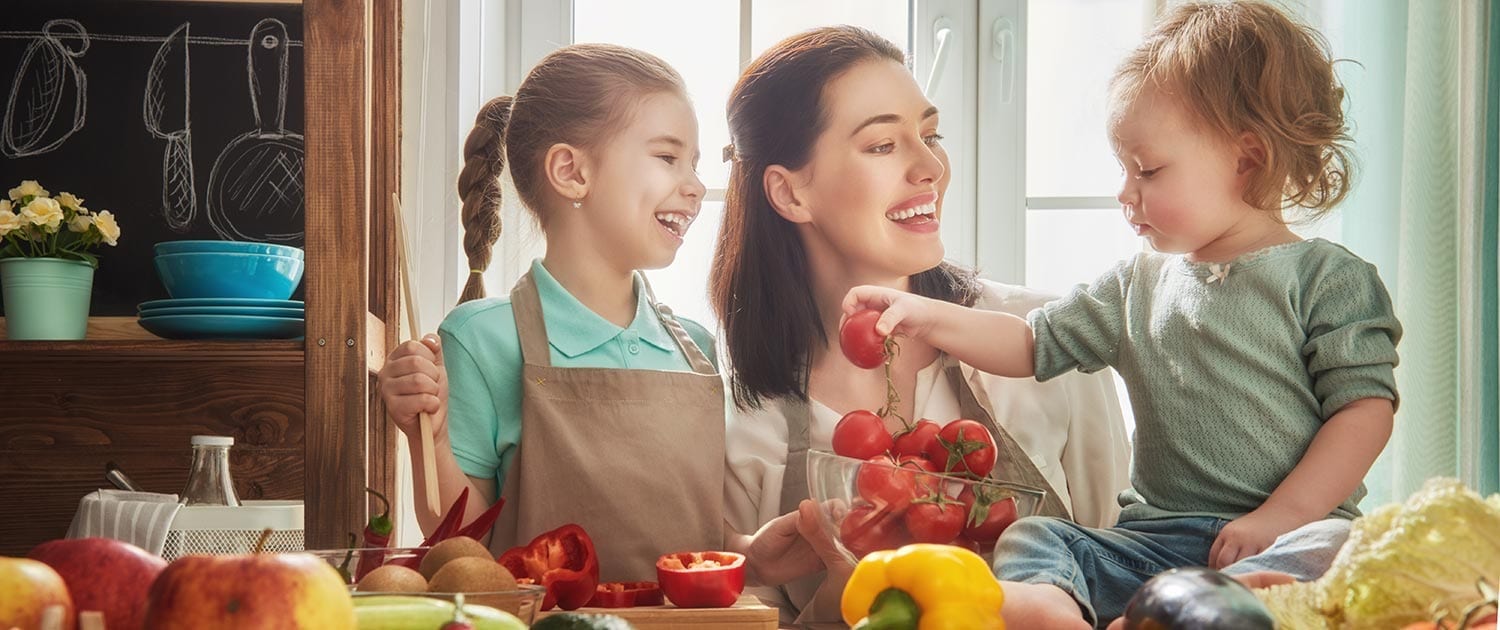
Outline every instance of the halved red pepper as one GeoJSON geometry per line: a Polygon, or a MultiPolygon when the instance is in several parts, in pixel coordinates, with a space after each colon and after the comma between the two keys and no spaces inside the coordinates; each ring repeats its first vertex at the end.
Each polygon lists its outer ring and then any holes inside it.
{"type": "Polygon", "coordinates": [[[549,610],[555,606],[568,610],[574,610],[587,604],[594,596],[599,580],[598,560],[592,541],[584,530],[576,524],[568,524],[537,536],[528,545],[512,547],[496,560],[517,578],[529,578],[546,587],[547,591],[542,604],[542,610],[549,610]]]}
{"type": "Polygon", "coordinates": [[[667,598],[678,607],[694,608],[729,607],[737,601],[744,587],[745,577],[745,557],[739,553],[717,551],[669,553],[660,557],[656,564],[659,583],[667,598]]]}
{"type": "Polygon", "coordinates": [[[624,608],[640,606],[655,606],[664,604],[662,592],[660,587],[656,582],[645,581],[641,582],[610,582],[597,585],[594,597],[588,603],[588,607],[613,608],[624,608]]]}

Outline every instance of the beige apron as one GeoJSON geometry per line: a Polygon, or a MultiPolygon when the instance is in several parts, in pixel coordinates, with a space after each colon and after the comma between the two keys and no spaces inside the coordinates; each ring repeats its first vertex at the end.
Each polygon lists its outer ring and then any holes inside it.
{"type": "Polygon", "coordinates": [[[655,558],[664,553],[719,549],[722,545],[725,413],[723,383],[706,356],[644,283],[649,301],[691,365],[692,372],[606,368],[563,368],[551,366],[550,349],[538,293],[529,272],[513,288],[511,299],[524,362],[521,440],[501,494],[507,501],[495,527],[491,548],[497,555],[512,546],[526,544],[537,535],[567,523],[579,523],[593,540],[599,558],[602,581],[655,581],[655,558]]]}
{"type": "MultiPolygon", "coordinates": [[[[978,391],[963,377],[960,364],[942,354],[943,371],[958,395],[961,417],[975,420],[987,427],[995,438],[997,447],[997,464],[992,477],[1045,490],[1045,496],[1036,515],[1071,519],[1070,513],[1039,469],[1011,435],[995,421],[988,407],[988,398],[981,382],[978,391]]],[[[811,412],[807,401],[787,397],[780,399],[780,409],[787,421],[788,435],[787,463],[783,476],[780,505],[780,513],[795,511],[802,500],[809,497],[807,466],[811,412]]],[[[822,572],[782,585],[786,601],[800,608],[823,581],[822,572]]],[[[800,610],[796,622],[802,623],[831,621],[838,617],[839,611],[800,610]]]]}

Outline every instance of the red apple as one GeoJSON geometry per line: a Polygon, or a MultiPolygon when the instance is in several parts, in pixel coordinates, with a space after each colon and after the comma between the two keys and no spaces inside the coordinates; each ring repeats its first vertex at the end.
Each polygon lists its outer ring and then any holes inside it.
{"type": "Polygon", "coordinates": [[[287,553],[260,553],[256,554],[215,556],[191,555],[173,561],[158,577],[150,589],[146,625],[154,630],[198,629],[211,628],[226,630],[287,628],[306,628],[322,630],[354,629],[356,622],[351,598],[343,580],[334,568],[323,560],[309,554],[287,553]]]}
{"type": "Polygon", "coordinates": [[[126,542],[108,538],[55,539],[37,546],[28,554],[29,558],[40,561],[50,566],[65,580],[77,611],[102,611],[108,630],[138,630],[144,628],[146,599],[150,585],[167,565],[163,559],[126,542]]]}
{"type": "Polygon", "coordinates": [[[0,557],[0,628],[42,628],[49,607],[61,607],[61,614],[54,612],[50,616],[58,622],[53,628],[74,630],[76,620],[73,603],[63,578],[54,570],[42,562],[23,558],[0,557]]]}

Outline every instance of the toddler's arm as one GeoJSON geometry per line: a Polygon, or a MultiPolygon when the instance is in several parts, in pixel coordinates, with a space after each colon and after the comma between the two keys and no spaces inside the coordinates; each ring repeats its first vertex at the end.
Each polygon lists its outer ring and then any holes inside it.
{"type": "Polygon", "coordinates": [[[927,343],[984,372],[1009,377],[1029,377],[1034,375],[1034,340],[1031,327],[1024,319],[1007,313],[971,308],[883,287],[857,286],[847,294],[843,306],[846,316],[863,309],[883,310],[883,314],[876,324],[876,332],[882,335],[904,335],[927,343]]]}

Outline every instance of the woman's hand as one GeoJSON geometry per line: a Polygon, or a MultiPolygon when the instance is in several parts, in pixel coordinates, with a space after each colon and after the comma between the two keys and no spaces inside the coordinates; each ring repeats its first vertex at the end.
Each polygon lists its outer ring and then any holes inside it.
{"type": "Polygon", "coordinates": [[[902,291],[877,286],[861,285],[850,290],[843,301],[842,308],[845,317],[865,309],[883,311],[875,326],[875,332],[882,336],[901,335],[918,339],[925,339],[939,318],[937,312],[941,304],[934,300],[902,291]]]}
{"type": "Polygon", "coordinates": [[[823,569],[823,562],[799,530],[799,512],[790,512],[765,523],[755,534],[744,537],[744,546],[739,551],[746,556],[748,567],[756,584],[764,586],[778,586],[816,572],[823,569]]]}
{"type": "Polygon", "coordinates": [[[407,341],[397,346],[389,355],[378,376],[378,386],[388,414],[398,429],[410,437],[419,430],[419,413],[426,412],[432,417],[434,439],[445,435],[448,385],[442,362],[440,339],[436,335],[428,334],[419,341],[407,341]]]}

